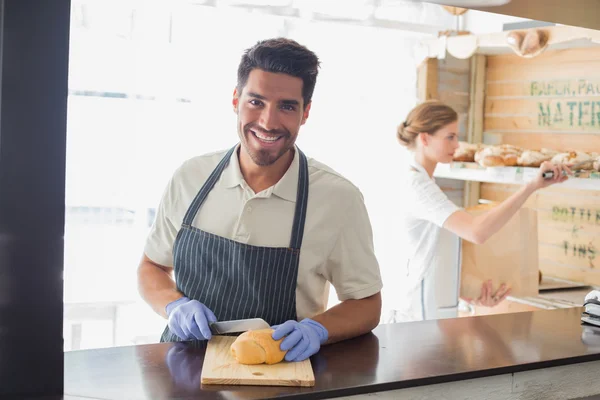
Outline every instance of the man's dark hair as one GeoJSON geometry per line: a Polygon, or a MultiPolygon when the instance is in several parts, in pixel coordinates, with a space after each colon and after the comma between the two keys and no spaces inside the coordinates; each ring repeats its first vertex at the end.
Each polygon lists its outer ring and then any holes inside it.
{"type": "Polygon", "coordinates": [[[302,94],[305,106],[309,104],[312,98],[317,78],[320,63],[317,55],[295,41],[285,38],[276,38],[257,42],[254,46],[246,50],[242,56],[238,69],[238,73],[237,90],[240,95],[247,82],[249,74],[252,70],[257,68],[267,72],[278,73],[282,73],[303,79],[303,85],[302,94]]]}

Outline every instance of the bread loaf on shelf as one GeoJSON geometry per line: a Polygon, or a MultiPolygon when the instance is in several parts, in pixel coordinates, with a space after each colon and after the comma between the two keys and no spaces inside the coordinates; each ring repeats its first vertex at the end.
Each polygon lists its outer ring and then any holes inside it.
{"type": "Polygon", "coordinates": [[[542,163],[546,161],[549,161],[558,153],[554,151],[547,149],[543,149],[539,150],[526,150],[518,157],[517,165],[525,167],[540,167],[542,163]]]}
{"type": "Polygon", "coordinates": [[[493,145],[477,144],[473,144],[461,141],[458,148],[455,153],[453,159],[458,162],[474,162],[479,164],[484,167],[503,167],[518,166],[539,168],[543,162],[548,161],[557,164],[573,165],[585,161],[590,161],[578,167],[577,170],[591,170],[600,171],[600,154],[596,152],[570,151],[566,152],[547,148],[535,149],[525,149],[509,144],[493,145]]]}
{"type": "Polygon", "coordinates": [[[479,163],[482,167],[495,167],[516,166],[519,158],[523,151],[521,148],[515,146],[504,144],[505,145],[488,146],[477,151],[474,158],[475,162],[479,163]]]}
{"type": "MultiPolygon", "coordinates": [[[[587,153],[580,151],[569,151],[571,152],[560,153],[554,156],[551,161],[558,164],[559,163],[569,165],[571,165],[586,161],[590,161],[590,165],[587,169],[591,169],[593,162],[593,158],[587,153]]],[[[582,169],[586,169],[584,165],[582,169]]]]}
{"type": "Polygon", "coordinates": [[[232,354],[238,363],[250,365],[257,364],[275,364],[281,362],[284,358],[286,352],[280,349],[280,345],[283,339],[276,341],[272,338],[273,329],[267,328],[268,329],[251,330],[239,335],[230,348],[232,354]]]}
{"type": "Polygon", "coordinates": [[[459,148],[455,152],[453,160],[459,162],[474,162],[474,157],[476,152],[482,145],[468,143],[461,141],[459,143],[459,148]]]}

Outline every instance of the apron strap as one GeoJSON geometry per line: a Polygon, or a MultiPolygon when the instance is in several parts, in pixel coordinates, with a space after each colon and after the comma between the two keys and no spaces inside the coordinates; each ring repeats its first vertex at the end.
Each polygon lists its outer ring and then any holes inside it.
{"type": "Polygon", "coordinates": [[[303,152],[298,147],[299,165],[299,171],[297,195],[295,212],[291,238],[289,248],[300,250],[302,242],[307,208],[309,184],[307,159],[303,152]]]}
{"type": "Polygon", "coordinates": [[[185,215],[183,221],[183,225],[191,226],[194,218],[202,204],[203,204],[206,198],[220,177],[223,171],[227,165],[237,145],[229,150],[213,171],[205,183],[192,202],[185,215]]]}

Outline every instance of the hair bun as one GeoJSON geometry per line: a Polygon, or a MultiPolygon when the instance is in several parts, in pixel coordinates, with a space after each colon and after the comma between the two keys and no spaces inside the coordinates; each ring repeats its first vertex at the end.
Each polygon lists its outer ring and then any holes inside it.
{"type": "Polygon", "coordinates": [[[414,148],[417,138],[420,133],[426,133],[432,135],[445,126],[458,120],[458,115],[454,109],[444,103],[437,100],[428,100],[418,105],[410,111],[407,117],[397,128],[397,137],[402,145],[410,148],[414,148]]]}

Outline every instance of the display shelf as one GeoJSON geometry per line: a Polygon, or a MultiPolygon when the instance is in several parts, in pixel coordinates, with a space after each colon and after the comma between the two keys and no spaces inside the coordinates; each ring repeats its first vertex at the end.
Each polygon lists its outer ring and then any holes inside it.
{"type": "MultiPolygon", "coordinates": [[[[476,163],[460,162],[455,162],[448,164],[438,164],[433,177],[469,181],[483,182],[505,184],[523,184],[532,180],[538,172],[538,168],[516,167],[491,167],[485,168],[476,163]]],[[[582,171],[574,173],[576,174],[568,180],[557,185],[557,187],[586,190],[600,190],[600,173],[592,171],[582,171]]]]}

